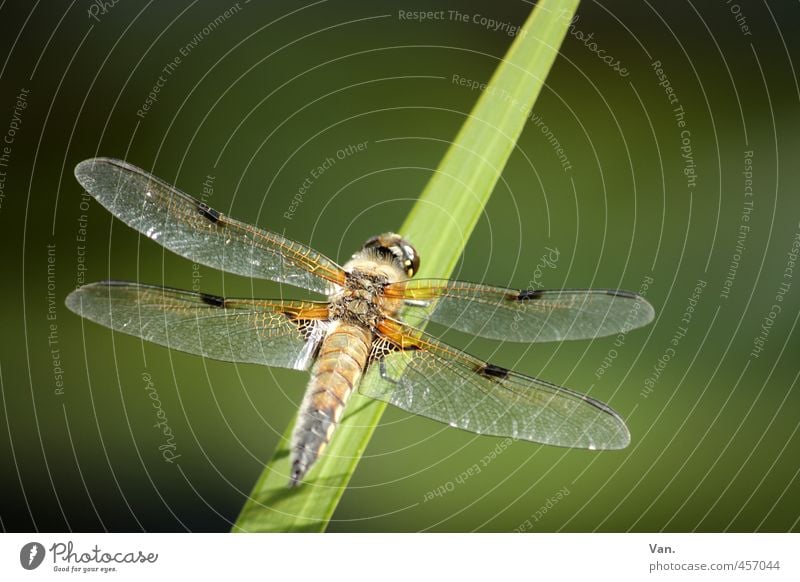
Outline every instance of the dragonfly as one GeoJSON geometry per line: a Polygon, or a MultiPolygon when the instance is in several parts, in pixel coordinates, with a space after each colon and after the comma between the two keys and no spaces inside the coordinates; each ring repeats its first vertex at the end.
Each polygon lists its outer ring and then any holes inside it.
{"type": "Polygon", "coordinates": [[[276,281],[326,296],[326,300],[278,300],[226,297],[140,283],[111,280],[82,285],[67,296],[65,305],[76,314],[114,330],[173,349],[212,359],[309,371],[310,375],[291,440],[289,487],[299,486],[331,440],[353,391],[469,432],[560,446],[596,450],[623,449],[631,440],[624,420],[609,406],[585,394],[481,360],[439,340],[405,321],[436,322],[452,329],[490,339],[526,343],[589,339],[626,332],[653,321],[654,309],[642,296],[628,291],[609,289],[520,290],[445,279],[413,279],[420,266],[420,257],[413,245],[395,232],[372,237],[342,266],[310,247],[270,231],[231,218],[134,165],[112,158],[92,158],[76,165],[75,176],[84,189],[118,219],[169,250],[193,262],[241,276],[276,281]]]}

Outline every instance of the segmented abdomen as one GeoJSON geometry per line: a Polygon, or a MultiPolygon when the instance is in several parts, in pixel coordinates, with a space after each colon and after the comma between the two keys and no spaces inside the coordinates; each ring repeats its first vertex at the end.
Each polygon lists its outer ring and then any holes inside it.
{"type": "Polygon", "coordinates": [[[372,339],[371,332],[363,327],[342,322],[337,322],[331,326],[320,347],[320,351],[311,371],[311,378],[305,394],[297,424],[293,432],[291,461],[292,465],[290,486],[296,485],[304,476],[330,440],[343,412],[346,403],[351,393],[357,387],[367,363],[372,339]]]}

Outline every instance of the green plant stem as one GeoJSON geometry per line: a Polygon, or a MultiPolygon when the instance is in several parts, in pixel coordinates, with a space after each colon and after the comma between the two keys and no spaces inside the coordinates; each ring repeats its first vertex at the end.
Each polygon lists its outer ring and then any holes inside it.
{"type": "MultiPolygon", "coordinates": [[[[398,232],[413,242],[422,257],[421,277],[449,277],[493,190],[522,130],[556,56],[580,0],[541,0],[519,33],[417,202],[398,232]]],[[[294,422],[287,428],[281,443],[260,477],[233,528],[234,532],[277,531],[324,531],[387,405],[354,393],[332,442],[299,488],[288,490],[290,436],[294,422]]]]}

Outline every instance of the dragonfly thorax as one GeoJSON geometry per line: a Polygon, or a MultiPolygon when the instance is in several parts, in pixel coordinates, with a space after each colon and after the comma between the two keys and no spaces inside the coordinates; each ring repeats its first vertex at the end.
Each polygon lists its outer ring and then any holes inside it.
{"type": "Polygon", "coordinates": [[[329,309],[329,315],[332,320],[343,320],[359,324],[374,329],[383,317],[383,312],[380,299],[388,280],[385,276],[378,274],[373,274],[357,270],[346,273],[345,285],[341,293],[333,297],[329,309]]]}

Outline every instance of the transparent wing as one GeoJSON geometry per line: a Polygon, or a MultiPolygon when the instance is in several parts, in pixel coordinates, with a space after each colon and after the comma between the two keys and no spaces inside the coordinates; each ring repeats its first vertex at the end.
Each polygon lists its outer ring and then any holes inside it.
{"type": "Polygon", "coordinates": [[[456,281],[424,279],[390,284],[384,292],[388,297],[404,299],[413,314],[464,332],[493,339],[521,342],[538,342],[587,339],[626,332],[649,323],[654,317],[653,307],[641,296],[627,291],[595,289],[587,290],[515,290],[456,281]]]}
{"type": "Polygon", "coordinates": [[[435,340],[426,334],[395,320],[386,320],[379,326],[378,335],[373,347],[372,363],[360,388],[365,395],[388,402],[409,412],[447,423],[452,426],[477,433],[508,437],[552,445],[593,449],[620,449],[629,445],[630,437],[624,421],[607,405],[582,394],[484,362],[435,340]]]}
{"type": "Polygon", "coordinates": [[[327,303],[266,301],[231,299],[161,287],[114,281],[105,281],[80,287],[67,297],[66,304],[73,312],[101,325],[174,349],[224,361],[260,364],[302,370],[307,369],[326,330],[327,303]]]}
{"type": "Polygon", "coordinates": [[[308,247],[280,236],[226,216],[139,168],[123,161],[105,158],[95,158],[79,163],[74,172],[84,189],[120,220],[179,255],[200,264],[244,276],[274,280],[322,293],[328,294],[344,281],[344,272],[336,263],[308,247]]]}

